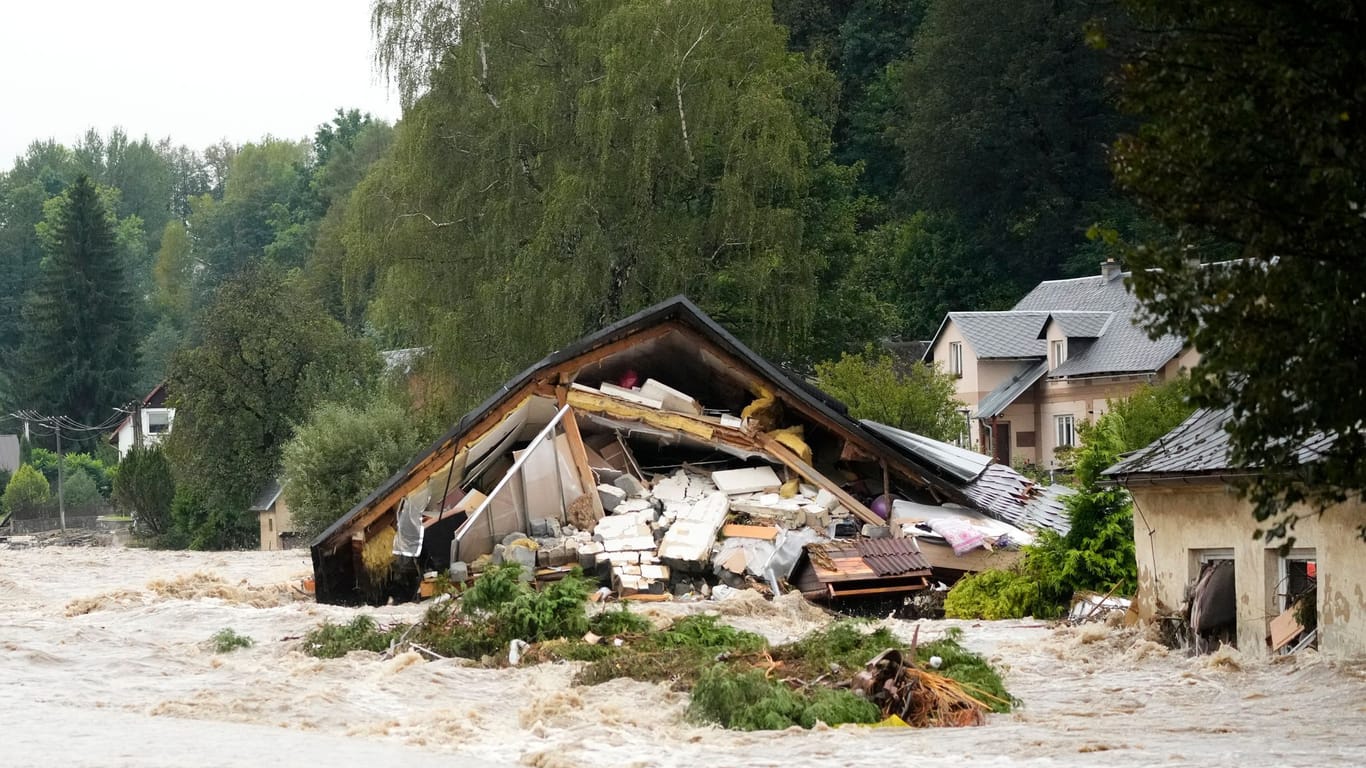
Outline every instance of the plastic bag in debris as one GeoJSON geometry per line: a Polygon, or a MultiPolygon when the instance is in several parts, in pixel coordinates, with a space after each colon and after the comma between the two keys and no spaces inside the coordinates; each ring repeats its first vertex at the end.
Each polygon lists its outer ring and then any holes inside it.
{"type": "Polygon", "coordinates": [[[424,483],[420,488],[404,498],[397,516],[397,531],[392,550],[395,555],[415,557],[421,554],[424,530],[422,516],[430,500],[431,494],[429,484],[424,483]]]}
{"type": "Polygon", "coordinates": [[[807,544],[824,541],[828,538],[819,530],[811,528],[800,529],[781,532],[775,541],[776,549],[768,564],[769,570],[778,578],[785,580],[789,579],[802,552],[807,544]]]}
{"type": "Polygon", "coordinates": [[[984,545],[986,538],[982,532],[970,524],[960,520],[945,518],[937,518],[928,521],[928,525],[932,531],[945,539],[951,546],[956,555],[960,555],[984,545]]]}

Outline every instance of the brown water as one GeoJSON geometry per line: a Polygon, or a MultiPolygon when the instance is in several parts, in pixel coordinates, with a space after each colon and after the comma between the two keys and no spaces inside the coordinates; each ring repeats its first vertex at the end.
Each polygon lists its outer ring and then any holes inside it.
{"type": "MultiPolygon", "coordinates": [[[[312,604],[290,587],[311,570],[304,552],[171,553],[126,549],[0,550],[0,722],[5,723],[0,766],[516,765],[545,767],[898,765],[935,766],[1127,766],[1221,764],[1244,766],[1358,766],[1366,764],[1366,662],[1329,662],[1312,653],[1274,663],[1227,652],[1195,660],[1165,649],[1135,632],[1096,626],[1058,630],[1033,622],[922,622],[921,637],[930,640],[949,626],[963,627],[966,644],[1004,666],[1009,689],[1025,703],[1015,714],[994,716],[984,729],[927,730],[845,728],[746,735],[685,723],[686,698],[657,685],[621,680],[592,688],[572,687],[573,664],[490,670],[406,654],[386,661],[365,652],[326,662],[300,654],[298,637],[323,620],[348,621],[358,610],[312,604]],[[215,655],[205,641],[225,627],[256,640],[250,649],[215,655]]],[[[726,621],[781,642],[822,625],[829,618],[794,596],[770,604],[745,595],[720,604],[657,604],[641,609],[662,622],[684,611],[717,610],[726,621]]],[[[382,622],[412,619],[420,606],[365,609],[382,622]]],[[[909,638],[915,624],[891,622],[895,632],[909,638]]]]}

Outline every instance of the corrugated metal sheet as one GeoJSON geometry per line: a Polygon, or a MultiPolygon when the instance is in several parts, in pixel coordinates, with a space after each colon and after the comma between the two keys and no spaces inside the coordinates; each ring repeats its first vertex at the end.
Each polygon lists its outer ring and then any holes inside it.
{"type": "Polygon", "coordinates": [[[1019,397],[1039,380],[1048,370],[1046,359],[1035,362],[1023,362],[1012,377],[1001,384],[979,402],[972,418],[989,419],[1002,413],[1019,397]]]}
{"type": "Polygon", "coordinates": [[[940,470],[959,482],[969,482],[979,476],[992,462],[991,458],[975,452],[870,420],[861,420],[861,424],[903,451],[936,469],[940,470]]]}
{"type": "Polygon", "coordinates": [[[853,546],[865,563],[880,577],[911,574],[920,571],[929,572],[930,565],[919,551],[914,538],[885,538],[881,539],[860,539],[855,541],[853,546]]]}

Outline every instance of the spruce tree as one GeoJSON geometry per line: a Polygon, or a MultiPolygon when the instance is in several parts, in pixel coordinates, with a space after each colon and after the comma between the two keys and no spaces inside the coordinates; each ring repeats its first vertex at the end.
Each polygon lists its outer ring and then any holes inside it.
{"type": "Polygon", "coordinates": [[[19,353],[20,375],[17,382],[23,406],[93,424],[106,420],[113,408],[129,400],[138,365],[134,300],[127,283],[110,216],[89,177],[81,175],[69,189],[58,214],[35,287],[25,302],[23,338],[19,353]]]}

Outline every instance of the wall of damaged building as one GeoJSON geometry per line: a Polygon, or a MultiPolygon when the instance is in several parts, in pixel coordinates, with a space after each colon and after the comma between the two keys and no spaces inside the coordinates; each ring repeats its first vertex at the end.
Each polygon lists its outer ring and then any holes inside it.
{"type": "MultiPolygon", "coordinates": [[[[1252,537],[1257,526],[1249,503],[1223,482],[1195,481],[1178,485],[1137,486],[1130,489],[1136,505],[1135,535],[1139,588],[1135,603],[1142,618],[1182,611],[1188,595],[1188,587],[1199,573],[1202,552],[1220,557],[1230,553],[1234,562],[1237,612],[1237,645],[1243,653],[1267,652],[1271,623],[1282,611],[1279,594],[1284,591],[1282,557],[1278,549],[1252,537]]],[[[1366,506],[1359,500],[1329,509],[1321,518],[1311,513],[1296,525],[1290,559],[1312,557],[1317,573],[1318,646],[1321,652],[1339,656],[1360,654],[1366,647],[1366,543],[1359,538],[1358,528],[1366,517],[1366,506]]]]}

